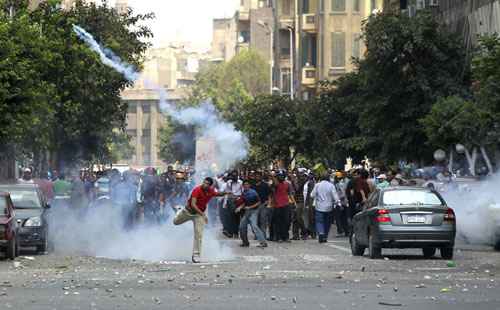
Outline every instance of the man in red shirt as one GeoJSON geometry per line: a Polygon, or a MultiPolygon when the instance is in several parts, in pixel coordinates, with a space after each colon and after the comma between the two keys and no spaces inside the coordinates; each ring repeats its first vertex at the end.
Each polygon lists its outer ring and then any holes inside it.
{"type": "Polygon", "coordinates": [[[286,174],[280,171],[277,175],[273,185],[273,192],[272,201],[273,207],[272,224],[273,234],[274,232],[273,240],[280,242],[290,242],[289,236],[290,218],[290,204],[295,205],[294,193],[292,185],[286,179],[286,174]]]}
{"type": "Polygon", "coordinates": [[[218,194],[213,187],[214,182],[212,178],[208,177],[204,179],[203,184],[194,188],[188,200],[187,206],[176,214],[174,221],[174,225],[179,225],[189,221],[193,221],[194,227],[194,238],[192,260],[193,263],[199,263],[199,260],[201,252],[203,235],[204,225],[208,223],[208,218],[204,212],[205,212],[208,202],[214,197],[223,196],[227,193],[222,192],[218,194]]]}

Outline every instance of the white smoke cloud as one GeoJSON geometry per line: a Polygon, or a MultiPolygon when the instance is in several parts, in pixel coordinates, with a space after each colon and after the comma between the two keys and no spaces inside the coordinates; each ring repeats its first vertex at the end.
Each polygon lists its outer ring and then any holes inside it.
{"type": "MultiPolygon", "coordinates": [[[[67,254],[75,253],[121,259],[130,258],[149,260],[167,260],[184,259],[191,256],[193,233],[193,227],[189,223],[179,226],[173,226],[171,218],[169,223],[158,226],[127,231],[123,229],[123,214],[111,207],[101,209],[92,209],[84,215],[76,213],[72,210],[59,209],[51,214],[51,241],[55,247],[56,251],[67,254]]],[[[197,127],[201,137],[209,137],[216,141],[218,161],[224,162],[224,166],[231,166],[247,156],[248,146],[247,138],[231,124],[222,120],[214,106],[209,103],[203,103],[198,107],[178,108],[168,103],[166,90],[156,85],[147,82],[151,88],[158,91],[161,111],[184,125],[193,125],[197,127]]],[[[122,74],[131,82],[137,81],[140,75],[132,66],[124,62],[110,50],[103,47],[89,33],[75,24],[73,29],[77,36],[99,55],[101,62],[122,74]]],[[[202,254],[205,259],[213,260],[226,259],[231,256],[229,248],[223,246],[217,241],[215,231],[206,229],[202,254]]]]}
{"type": "MultiPolygon", "coordinates": [[[[115,259],[133,259],[149,261],[184,261],[189,260],[191,256],[193,235],[193,225],[189,222],[184,225],[174,226],[172,222],[172,215],[168,221],[162,225],[140,225],[132,230],[125,230],[125,218],[121,209],[111,206],[101,206],[97,208],[90,208],[85,212],[79,212],[67,206],[59,206],[50,212],[49,221],[49,230],[50,242],[54,247],[56,253],[66,255],[77,254],[87,256],[105,257],[115,259]]],[[[221,244],[216,238],[215,231],[207,229],[204,237],[202,254],[205,261],[216,261],[232,259],[231,249],[221,244]]]]}
{"type": "Polygon", "coordinates": [[[457,232],[459,238],[463,238],[470,243],[475,244],[485,244],[492,245],[499,240],[500,234],[500,197],[497,192],[500,187],[500,174],[497,174],[485,181],[477,182],[442,193],[449,206],[455,210],[457,221],[457,232]]]}

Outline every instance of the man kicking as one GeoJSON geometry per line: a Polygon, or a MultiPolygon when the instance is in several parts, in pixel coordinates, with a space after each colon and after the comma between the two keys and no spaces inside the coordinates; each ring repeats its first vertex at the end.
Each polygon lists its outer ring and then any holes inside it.
{"type": "Polygon", "coordinates": [[[174,219],[174,224],[179,225],[189,221],[193,221],[194,227],[194,238],[192,258],[192,263],[199,263],[200,259],[202,244],[204,225],[208,223],[208,218],[204,212],[206,210],[208,202],[214,197],[224,196],[226,193],[222,192],[218,194],[213,187],[214,182],[212,178],[208,177],[204,179],[202,184],[194,188],[188,200],[186,207],[177,213],[174,219]]]}

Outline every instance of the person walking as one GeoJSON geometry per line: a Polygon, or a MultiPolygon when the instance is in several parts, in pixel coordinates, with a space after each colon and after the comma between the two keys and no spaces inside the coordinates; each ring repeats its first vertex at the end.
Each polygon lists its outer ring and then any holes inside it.
{"type": "Polygon", "coordinates": [[[315,186],[316,182],[315,178],[313,173],[309,173],[307,177],[307,181],[304,185],[303,189],[303,193],[305,209],[305,225],[308,231],[309,236],[314,239],[316,238],[315,217],[315,213],[314,200],[311,196],[311,193],[315,186]]]}
{"type": "Polygon", "coordinates": [[[255,184],[252,188],[256,191],[259,196],[260,202],[258,213],[258,223],[259,227],[264,234],[264,237],[269,240],[270,233],[271,215],[272,213],[270,197],[271,197],[271,191],[270,187],[267,183],[263,181],[263,176],[261,172],[258,172],[255,176],[255,184]]]}
{"type": "Polygon", "coordinates": [[[235,213],[236,207],[237,209],[236,203],[237,199],[242,195],[243,189],[242,182],[239,178],[237,171],[233,171],[229,177],[226,183],[225,187],[223,191],[229,194],[226,198],[224,202],[223,209],[223,233],[226,237],[231,238],[237,238],[239,229],[240,215],[235,213]]]}
{"type": "Polygon", "coordinates": [[[173,221],[174,225],[179,225],[192,220],[194,227],[194,236],[192,258],[192,263],[199,263],[201,254],[204,225],[208,223],[208,218],[205,211],[209,202],[213,197],[223,196],[227,193],[222,192],[217,193],[213,187],[214,182],[212,178],[208,177],[204,179],[202,184],[194,188],[188,200],[186,207],[178,211],[173,221]]]}
{"type": "Polygon", "coordinates": [[[251,188],[251,183],[248,179],[243,182],[243,192],[241,198],[238,202],[238,204],[242,204],[234,211],[239,214],[244,209],[244,214],[240,222],[239,231],[242,242],[241,247],[249,247],[250,244],[248,238],[248,226],[250,225],[256,237],[259,242],[259,247],[267,247],[266,239],[264,234],[257,224],[258,224],[259,207],[261,203],[261,201],[258,194],[255,190],[251,188]]]}
{"type": "Polygon", "coordinates": [[[336,205],[334,209],[334,216],[337,229],[337,237],[345,236],[348,237],[349,235],[348,217],[347,214],[348,203],[347,198],[345,192],[345,183],[343,182],[344,176],[343,172],[339,171],[335,173],[334,184],[338,196],[340,200],[340,204],[336,205]]]}
{"type": "Polygon", "coordinates": [[[286,174],[281,170],[276,176],[273,186],[273,209],[272,224],[275,235],[272,239],[281,242],[290,242],[289,236],[290,216],[290,203],[295,204],[293,188],[291,184],[286,179],[286,174]]]}
{"type": "Polygon", "coordinates": [[[329,180],[329,176],[326,174],[321,177],[321,181],[317,183],[311,193],[311,197],[314,197],[316,211],[315,209],[316,230],[318,235],[318,239],[319,243],[326,243],[328,239],[329,232],[332,224],[332,212],[335,205],[341,204],[335,187],[329,180]]]}
{"type": "Polygon", "coordinates": [[[307,180],[305,175],[303,173],[299,173],[295,183],[295,187],[294,196],[296,204],[295,210],[292,215],[292,226],[293,240],[307,239],[307,230],[305,224],[305,203],[303,193],[304,186],[307,180]]]}

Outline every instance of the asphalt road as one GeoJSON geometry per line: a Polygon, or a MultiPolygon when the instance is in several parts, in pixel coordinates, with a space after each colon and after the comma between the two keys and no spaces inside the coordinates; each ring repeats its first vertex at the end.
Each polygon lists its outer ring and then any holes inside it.
{"type": "Polygon", "coordinates": [[[103,258],[61,256],[53,254],[37,256],[25,251],[16,261],[0,260],[0,309],[38,310],[69,309],[304,309],[418,309],[489,310],[500,309],[500,254],[487,247],[459,245],[455,259],[456,267],[448,267],[447,261],[440,259],[423,259],[418,250],[384,250],[385,259],[371,260],[366,257],[351,257],[346,238],[334,239],[327,244],[320,245],[314,240],[298,241],[288,244],[271,243],[267,249],[256,248],[254,243],[250,248],[239,248],[238,240],[221,240],[233,249],[233,257],[229,260],[208,262],[198,265],[182,262],[147,262],[130,260],[120,261],[103,258]]]}

